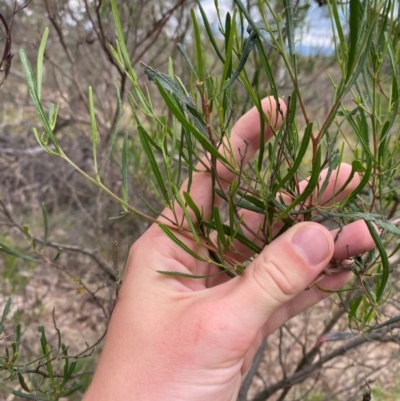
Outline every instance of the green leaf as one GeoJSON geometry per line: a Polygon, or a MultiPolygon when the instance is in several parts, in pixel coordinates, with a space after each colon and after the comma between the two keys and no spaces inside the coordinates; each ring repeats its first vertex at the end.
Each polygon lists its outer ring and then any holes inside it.
{"type": "Polygon", "coordinates": [[[31,391],[27,385],[22,374],[18,372],[18,376],[19,382],[23,390],[27,391],[29,394],[31,391]]]}
{"type": "Polygon", "coordinates": [[[173,189],[175,198],[181,208],[191,232],[194,241],[195,241],[199,248],[201,248],[201,241],[197,233],[197,231],[189,214],[185,203],[180,193],[178,188],[174,186],[173,189]]]}
{"type": "Polygon", "coordinates": [[[257,213],[264,214],[265,210],[265,206],[263,204],[262,207],[257,206],[245,199],[241,198],[237,199],[239,200],[235,200],[235,204],[239,207],[243,209],[252,211],[257,213]]]}
{"type": "Polygon", "coordinates": [[[247,60],[251,52],[256,46],[255,38],[257,37],[257,33],[252,33],[249,38],[245,39],[245,44],[243,49],[242,54],[236,69],[232,75],[232,76],[228,82],[227,82],[223,88],[223,90],[225,90],[229,88],[239,76],[241,71],[243,70],[247,60]]]}
{"type": "Polygon", "coordinates": [[[94,105],[93,98],[92,88],[93,87],[89,86],[88,91],[88,95],[89,109],[91,126],[92,146],[93,152],[94,166],[94,170],[96,178],[96,181],[99,181],[99,177],[97,163],[97,153],[98,133],[97,124],[96,122],[94,105]]]}
{"type": "Polygon", "coordinates": [[[188,65],[190,69],[193,73],[197,81],[199,79],[196,71],[192,64],[190,59],[183,47],[184,46],[180,43],[177,43],[177,47],[180,52],[184,58],[188,65]]]}
{"type": "Polygon", "coordinates": [[[265,72],[267,76],[268,82],[271,88],[272,96],[273,94],[275,101],[276,99],[276,104],[279,104],[278,99],[278,93],[273,72],[272,73],[272,68],[268,59],[261,41],[259,37],[258,36],[255,40],[260,60],[263,66],[263,72],[265,72]]]}
{"type": "Polygon", "coordinates": [[[223,226],[219,212],[219,210],[218,206],[214,206],[213,209],[213,218],[215,225],[218,238],[221,242],[225,250],[229,249],[229,245],[225,237],[223,226]]]}
{"type": "Polygon", "coordinates": [[[196,128],[204,135],[207,135],[207,131],[206,126],[200,112],[191,98],[182,94],[178,86],[172,78],[168,75],[154,70],[150,67],[145,65],[146,64],[141,63],[145,68],[145,72],[149,79],[157,84],[157,86],[161,85],[160,86],[173,94],[182,104],[184,109],[195,124],[196,128]]]}
{"type": "Polygon", "coordinates": [[[143,63],[140,64],[144,67],[144,71],[147,76],[149,80],[155,83],[158,81],[162,87],[175,95],[180,101],[185,102],[185,98],[179,89],[178,85],[175,82],[169,75],[155,70],[143,63]]]}
{"type": "Polygon", "coordinates": [[[138,129],[139,137],[141,142],[142,148],[146,155],[149,161],[150,166],[165,200],[169,205],[170,200],[164,181],[165,181],[161,174],[160,170],[149,142],[149,136],[145,130],[142,125],[138,124],[138,129]]]}
{"type": "Polygon", "coordinates": [[[319,189],[318,198],[316,202],[318,204],[329,183],[332,172],[339,166],[341,159],[341,154],[339,150],[337,149],[329,160],[328,171],[324,181],[322,185],[319,189]]]}
{"type": "Polygon", "coordinates": [[[389,319],[383,323],[373,327],[366,330],[367,334],[368,332],[372,332],[374,331],[382,328],[387,327],[396,323],[400,321],[400,316],[396,316],[390,319],[389,319]]]}
{"type": "Polygon", "coordinates": [[[361,0],[350,0],[350,4],[349,27],[350,31],[349,36],[349,46],[347,66],[347,79],[352,74],[358,48],[358,44],[360,36],[360,28],[362,15],[361,14],[362,9],[361,6],[361,0]]]}
{"type": "Polygon", "coordinates": [[[65,365],[66,370],[65,368],[64,370],[63,385],[65,385],[71,377],[76,367],[77,363],[76,361],[73,361],[70,365],[69,367],[67,363],[65,365]]]}
{"type": "MultiPolygon", "coordinates": [[[[347,202],[348,202],[354,199],[367,185],[371,176],[373,166],[372,159],[367,156],[367,166],[365,170],[364,174],[358,186],[352,191],[347,200],[347,202]]],[[[352,169],[351,176],[352,174],[354,177],[354,172],[357,171],[362,170],[363,166],[359,166],[357,162],[359,161],[353,161],[352,165],[352,169]]],[[[344,184],[342,188],[344,189],[347,185],[347,184],[348,179],[345,184],[344,184]]]]}
{"type": "Polygon", "coordinates": [[[194,36],[194,40],[196,48],[197,61],[198,73],[198,77],[200,82],[204,82],[205,73],[204,70],[204,63],[202,51],[202,43],[199,26],[198,24],[196,15],[194,10],[192,8],[191,11],[191,17],[193,26],[194,36]]]}
{"type": "Polygon", "coordinates": [[[0,243],[0,251],[2,251],[6,253],[17,257],[21,259],[33,262],[40,262],[40,260],[24,254],[17,250],[9,247],[2,243],[0,243]]]}
{"type": "Polygon", "coordinates": [[[194,279],[200,279],[213,277],[225,273],[225,271],[221,271],[221,272],[208,275],[195,275],[187,273],[176,272],[172,271],[163,271],[157,270],[157,272],[162,274],[164,275],[176,277],[182,277],[194,279]]]}
{"type": "Polygon", "coordinates": [[[116,140],[120,122],[121,121],[122,113],[122,102],[119,89],[118,89],[117,85],[115,85],[117,100],[117,112],[112,132],[111,137],[110,145],[105,159],[102,166],[101,167],[99,173],[100,177],[103,173],[105,168],[109,160],[116,140]]]}
{"type": "Polygon", "coordinates": [[[213,32],[208,20],[205,12],[201,4],[201,0],[196,0],[197,3],[201,14],[206,31],[212,45],[217,55],[222,62],[225,63],[225,60],[219,49],[214,37],[213,32]]]}
{"type": "Polygon", "coordinates": [[[233,28],[230,21],[230,14],[228,13],[226,17],[225,40],[225,51],[226,59],[224,63],[224,67],[223,72],[221,78],[221,91],[228,88],[226,86],[222,87],[226,81],[230,77],[232,69],[232,62],[233,48],[236,30],[234,26],[233,28]]]}
{"type": "Polygon", "coordinates": [[[188,192],[185,192],[184,190],[183,195],[185,200],[187,204],[194,213],[196,217],[198,223],[201,223],[202,221],[202,217],[200,211],[188,192]]]}
{"type": "Polygon", "coordinates": [[[44,53],[48,36],[50,30],[46,27],[42,36],[41,42],[39,47],[37,61],[37,90],[38,98],[40,101],[41,97],[42,75],[43,73],[43,61],[44,53]]]}
{"type": "Polygon", "coordinates": [[[58,346],[58,350],[59,352],[63,345],[61,339],[61,333],[58,327],[57,327],[55,315],[55,307],[53,307],[52,316],[53,321],[53,325],[57,334],[58,346]]]}
{"type": "Polygon", "coordinates": [[[277,221],[281,220],[292,210],[299,204],[308,198],[312,193],[317,186],[319,181],[319,177],[321,170],[321,146],[319,146],[317,152],[315,163],[313,166],[311,175],[308,183],[306,187],[302,193],[298,195],[295,199],[290,205],[286,207],[284,211],[279,214],[277,218],[277,221]]]}
{"type": "Polygon", "coordinates": [[[75,392],[81,388],[82,388],[83,384],[84,383],[78,383],[74,385],[71,388],[66,390],[62,392],[61,396],[64,397],[66,397],[70,395],[75,392]]]}
{"type": "Polygon", "coordinates": [[[10,297],[7,301],[7,302],[3,310],[1,319],[0,320],[0,333],[1,335],[4,329],[4,324],[9,313],[11,308],[11,304],[12,298],[10,297]]]}
{"type": "Polygon", "coordinates": [[[43,247],[44,248],[46,247],[48,238],[48,216],[47,209],[44,202],[42,202],[41,205],[42,214],[43,218],[44,226],[43,247]]]}
{"type": "Polygon", "coordinates": [[[382,270],[382,274],[379,281],[377,285],[376,294],[376,301],[378,304],[381,299],[389,277],[389,272],[390,268],[388,259],[386,251],[384,246],[381,240],[379,235],[371,222],[367,220],[364,220],[373,239],[375,243],[381,258],[382,270]]]}
{"type": "Polygon", "coordinates": [[[220,154],[216,148],[209,142],[207,138],[198,131],[197,128],[190,124],[188,120],[174,102],[169,95],[157,80],[157,85],[160,92],[164,100],[171,111],[178,120],[188,131],[192,133],[197,140],[203,147],[207,151],[221,161],[229,165],[228,161],[220,154]]]}
{"type": "MultiPolygon", "coordinates": [[[[125,203],[128,203],[128,134],[129,133],[125,132],[123,141],[122,152],[122,198],[125,203]]],[[[125,205],[122,205],[124,211],[128,211],[125,205]]]]}
{"type": "Polygon", "coordinates": [[[376,295],[373,291],[369,285],[367,281],[363,280],[362,279],[363,285],[363,286],[367,292],[369,300],[372,301],[372,305],[375,306],[377,305],[377,299],[376,295]]]}
{"type": "Polygon", "coordinates": [[[48,398],[43,398],[36,395],[34,395],[26,394],[16,390],[13,390],[12,393],[13,395],[26,399],[34,400],[39,401],[48,401],[48,398]]]}
{"type": "MultiPolygon", "coordinates": [[[[244,15],[246,19],[250,25],[252,29],[253,30],[257,33],[259,37],[263,38],[264,40],[268,40],[267,39],[262,32],[259,26],[252,18],[246,7],[241,0],[234,0],[234,1],[240,10],[244,15]]],[[[251,31],[248,27],[247,31],[251,34],[251,31]]]]}
{"type": "Polygon", "coordinates": [[[133,69],[131,62],[131,58],[126,46],[124,35],[120,19],[119,14],[118,8],[116,0],[111,0],[111,4],[113,17],[118,39],[117,41],[117,45],[121,54],[123,60],[128,70],[128,76],[134,85],[137,83],[137,77],[135,72],[133,69]]]}
{"type": "Polygon", "coordinates": [[[292,66],[294,72],[296,73],[296,61],[295,50],[294,39],[295,33],[293,21],[293,0],[284,0],[283,3],[284,3],[286,20],[286,26],[288,45],[289,52],[292,66]]]}
{"type": "MultiPolygon", "coordinates": [[[[307,126],[305,130],[300,148],[296,158],[294,161],[292,166],[286,175],[279,183],[279,187],[282,188],[296,173],[303,159],[309,145],[312,132],[313,124],[311,121],[307,126]]],[[[278,188],[275,191],[275,195],[277,194],[278,188]]]]}
{"type": "Polygon", "coordinates": [[[21,61],[27,82],[30,95],[37,113],[44,127],[46,133],[49,137],[51,141],[56,149],[59,154],[61,150],[55,137],[52,130],[46,115],[44,111],[37,92],[37,85],[35,81],[34,75],[29,62],[25,53],[23,50],[20,50],[20,55],[21,61]]]}
{"type": "Polygon", "coordinates": [[[41,336],[40,340],[42,348],[43,356],[45,357],[46,361],[46,366],[50,381],[53,383],[54,381],[54,376],[52,364],[50,356],[51,350],[46,337],[45,330],[44,326],[39,326],[38,329],[41,334],[41,336]]]}
{"type": "MultiPolygon", "coordinates": [[[[233,230],[230,226],[223,224],[223,229],[225,234],[228,236],[237,240],[241,243],[246,246],[255,253],[259,253],[263,250],[259,246],[254,243],[254,241],[250,240],[244,235],[238,231],[233,230]]],[[[216,226],[214,222],[209,222],[203,221],[203,225],[213,230],[216,230],[216,226]]]]}
{"type": "Polygon", "coordinates": [[[177,245],[187,253],[196,259],[204,262],[208,262],[208,259],[206,259],[194,252],[176,236],[166,225],[162,223],[158,223],[159,228],[177,245]]]}
{"type": "Polygon", "coordinates": [[[350,321],[354,319],[356,317],[357,311],[361,304],[363,297],[361,294],[359,297],[354,300],[351,300],[349,306],[349,312],[348,317],[350,321]]]}

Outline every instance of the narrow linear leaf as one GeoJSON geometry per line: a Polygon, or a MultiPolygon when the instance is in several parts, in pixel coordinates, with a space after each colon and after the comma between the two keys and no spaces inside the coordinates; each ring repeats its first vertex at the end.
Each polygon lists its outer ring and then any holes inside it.
{"type": "Polygon", "coordinates": [[[225,249],[225,250],[229,248],[229,245],[225,237],[225,233],[224,233],[222,221],[219,213],[219,209],[218,206],[214,206],[213,209],[213,219],[215,223],[217,235],[222,244],[225,249]]]}
{"type": "Polygon", "coordinates": [[[39,47],[37,59],[37,88],[38,98],[40,101],[41,97],[42,76],[43,74],[43,61],[44,53],[48,36],[50,30],[46,27],[42,36],[41,42],[39,47]]]}
{"type": "Polygon", "coordinates": [[[212,45],[217,55],[222,62],[225,63],[225,60],[219,49],[214,37],[211,27],[208,20],[205,12],[201,4],[201,0],[196,0],[198,6],[201,14],[206,31],[212,45]]]}
{"type": "Polygon", "coordinates": [[[329,4],[330,10],[332,11],[333,19],[332,23],[336,29],[338,36],[339,36],[340,46],[344,53],[347,49],[346,42],[345,43],[345,38],[342,27],[342,23],[341,23],[339,14],[337,0],[332,0],[329,4]]]}
{"type": "Polygon", "coordinates": [[[376,295],[371,288],[366,280],[362,280],[362,285],[363,287],[366,291],[368,295],[367,297],[370,302],[372,301],[372,305],[375,306],[377,305],[377,299],[376,295]]]}
{"type": "Polygon", "coordinates": [[[191,16],[193,27],[196,51],[197,59],[198,74],[198,78],[200,82],[204,82],[204,78],[205,74],[204,69],[204,63],[202,49],[202,44],[200,31],[196,15],[194,10],[192,8],[191,12],[191,16]]]}
{"type": "Polygon", "coordinates": [[[117,45],[121,54],[128,71],[128,75],[133,84],[136,84],[137,80],[137,77],[131,63],[131,58],[128,50],[127,49],[123,31],[120,19],[119,14],[118,8],[116,0],[111,0],[111,5],[113,17],[117,35],[118,40],[117,41],[117,45]]]}
{"type": "MultiPolygon", "coordinates": [[[[128,134],[129,133],[125,132],[123,141],[122,152],[122,198],[125,203],[128,203],[128,134]]],[[[126,207],[127,206],[123,205],[123,210],[127,211],[126,207]]]]}
{"type": "Polygon", "coordinates": [[[161,94],[164,100],[171,111],[178,120],[188,131],[192,133],[197,140],[203,147],[207,151],[221,161],[229,165],[228,161],[223,157],[213,145],[209,142],[207,138],[203,135],[192,125],[190,123],[183,113],[182,113],[174,102],[169,95],[158,81],[156,83],[161,94]]]}
{"type": "Polygon", "coordinates": [[[46,247],[48,238],[48,215],[46,206],[44,202],[42,202],[41,205],[42,214],[43,218],[44,226],[43,247],[44,248],[46,247]]]}
{"type": "Polygon", "coordinates": [[[224,273],[226,272],[223,269],[221,272],[213,274],[207,275],[195,275],[187,273],[176,272],[172,271],[163,271],[157,270],[157,272],[162,274],[164,275],[176,277],[182,277],[194,279],[199,279],[208,278],[220,275],[224,273]]]}
{"type": "Polygon", "coordinates": [[[84,383],[78,383],[74,385],[71,388],[66,390],[62,392],[61,396],[64,397],[66,397],[70,395],[75,392],[81,388],[82,388],[83,384],[84,383]]]}
{"type": "Polygon", "coordinates": [[[330,179],[331,176],[333,171],[339,166],[341,158],[341,154],[339,150],[337,149],[334,153],[329,161],[328,170],[324,181],[322,185],[319,190],[318,198],[316,203],[318,204],[328,185],[329,185],[330,179]]]}
{"type": "Polygon", "coordinates": [[[312,193],[317,186],[319,181],[319,177],[321,169],[321,146],[319,146],[317,152],[315,164],[313,166],[311,175],[308,183],[306,187],[302,193],[298,196],[296,198],[290,205],[286,207],[284,211],[279,214],[277,221],[281,220],[293,209],[299,204],[307,199],[312,193]]]}
{"type": "Polygon", "coordinates": [[[153,152],[150,146],[149,140],[149,136],[145,130],[142,125],[138,125],[138,131],[141,144],[144,151],[148,159],[153,173],[156,179],[158,185],[161,191],[166,202],[169,204],[170,200],[167,189],[166,189],[164,181],[165,181],[162,176],[158,165],[153,152]]]}
{"type": "Polygon", "coordinates": [[[37,92],[37,86],[31,66],[28,60],[25,52],[21,48],[20,53],[20,57],[23,68],[27,82],[30,95],[37,113],[44,127],[46,133],[49,137],[59,154],[60,152],[60,148],[51,128],[51,127],[44,111],[37,92]]]}
{"type": "Polygon", "coordinates": [[[48,400],[47,396],[46,398],[40,397],[36,395],[34,395],[23,393],[19,391],[15,390],[13,390],[12,393],[14,395],[20,397],[24,399],[29,399],[39,401],[48,401],[48,400]]]}
{"type": "Polygon", "coordinates": [[[18,373],[18,376],[19,382],[23,390],[27,391],[29,394],[31,391],[27,385],[22,374],[20,373],[18,373]]]}
{"type": "MultiPolygon", "coordinates": [[[[241,0],[234,0],[235,3],[243,14],[253,30],[262,38],[267,41],[267,39],[262,32],[258,25],[253,19],[248,11],[246,7],[241,0]]],[[[246,30],[250,33],[249,28],[246,30]]]]}
{"type": "MultiPolygon", "coordinates": [[[[281,188],[290,180],[297,171],[303,159],[308,147],[310,140],[312,132],[313,124],[311,121],[307,126],[305,130],[300,148],[296,158],[294,161],[292,166],[284,178],[280,181],[279,186],[281,188]]],[[[277,191],[276,189],[275,193],[275,195],[277,191]]]]}
{"type": "Polygon", "coordinates": [[[66,362],[65,367],[68,367],[64,371],[63,385],[65,385],[71,377],[76,367],[77,363],[76,361],[73,361],[69,367],[66,366],[68,366],[66,362]]]}
{"type": "Polygon", "coordinates": [[[229,12],[226,17],[225,30],[225,51],[226,59],[224,65],[223,72],[221,78],[221,91],[227,88],[222,86],[230,76],[232,71],[232,59],[234,42],[236,30],[232,27],[229,12]]]}
{"type": "Polygon", "coordinates": [[[96,180],[99,180],[99,177],[97,163],[97,153],[98,133],[97,124],[96,122],[94,105],[92,88],[93,87],[89,86],[88,91],[88,95],[89,109],[91,128],[92,146],[93,154],[94,166],[94,170],[96,178],[96,180]]]}
{"type": "Polygon", "coordinates": [[[295,50],[294,39],[295,31],[294,33],[293,12],[293,1],[291,0],[284,0],[285,11],[286,21],[286,26],[288,46],[292,67],[295,73],[296,73],[296,65],[295,50]]]}
{"type": "Polygon", "coordinates": [[[7,302],[3,310],[2,315],[0,322],[0,333],[1,335],[4,329],[4,324],[6,320],[8,314],[9,314],[11,307],[12,298],[10,297],[7,301],[7,302]]]}
{"type": "Polygon", "coordinates": [[[188,212],[187,207],[177,187],[173,187],[175,198],[181,208],[191,232],[194,241],[195,241],[199,248],[201,247],[201,241],[198,235],[196,228],[193,223],[191,217],[188,212]]]}
{"type": "Polygon", "coordinates": [[[269,84],[271,88],[272,95],[273,95],[276,101],[276,104],[280,104],[278,100],[278,93],[274,75],[272,71],[272,68],[270,64],[261,41],[259,37],[258,36],[255,40],[257,48],[258,53],[264,69],[265,74],[266,73],[269,84]]]}
{"type": "Polygon", "coordinates": [[[350,29],[349,38],[349,48],[347,66],[347,78],[352,74],[353,68],[356,56],[360,34],[361,12],[361,0],[350,0],[349,28],[350,29]]]}
{"type": "Polygon", "coordinates": [[[259,207],[248,201],[249,200],[243,199],[242,198],[236,201],[235,199],[235,204],[242,209],[249,210],[260,214],[264,214],[265,212],[265,206],[259,207]]]}
{"type": "Polygon", "coordinates": [[[183,195],[185,200],[187,204],[194,213],[196,217],[198,223],[201,223],[202,221],[202,217],[200,211],[188,192],[185,192],[184,190],[183,195]]]}
{"type": "Polygon", "coordinates": [[[373,327],[366,330],[367,334],[368,332],[372,332],[374,331],[382,328],[387,327],[400,321],[400,316],[396,316],[390,319],[389,319],[383,323],[373,327]]]}
{"type": "Polygon", "coordinates": [[[202,257],[193,251],[176,236],[166,225],[162,223],[158,223],[159,228],[177,245],[186,252],[190,255],[196,259],[204,262],[208,262],[208,260],[202,257]]]}
{"type": "Polygon", "coordinates": [[[228,89],[234,82],[237,79],[241,72],[244,68],[247,60],[251,52],[256,46],[256,44],[255,39],[257,35],[256,33],[252,33],[249,38],[246,39],[244,48],[240,59],[236,69],[232,75],[230,79],[225,85],[222,90],[224,90],[228,89]]]}
{"type": "MultiPolygon", "coordinates": [[[[355,198],[367,185],[372,173],[373,164],[371,158],[367,157],[367,166],[362,179],[361,180],[359,184],[351,193],[347,201],[349,201],[355,198]]],[[[356,169],[353,161],[352,166],[352,173],[354,177],[354,175],[353,171],[356,171],[356,169]]],[[[346,183],[342,186],[343,190],[347,185],[346,183]]]]}
{"type": "Polygon", "coordinates": [[[155,83],[158,81],[162,87],[175,95],[180,101],[185,102],[185,97],[180,91],[178,86],[174,80],[169,75],[155,70],[143,63],[140,64],[144,67],[144,71],[147,76],[149,80],[155,83]]]}
{"type": "Polygon", "coordinates": [[[389,277],[389,272],[390,268],[388,259],[386,251],[384,246],[373,224],[369,220],[364,220],[373,239],[375,243],[381,258],[382,270],[382,274],[380,278],[379,285],[377,285],[376,294],[376,301],[378,304],[381,299],[389,277]]]}
{"type": "Polygon", "coordinates": [[[189,57],[184,49],[182,44],[181,43],[177,43],[177,48],[184,58],[190,69],[193,73],[196,79],[198,80],[198,76],[196,71],[189,57]]]}
{"type": "MultiPolygon", "coordinates": [[[[238,231],[236,230],[232,230],[230,226],[223,224],[223,229],[225,234],[230,237],[234,238],[247,247],[255,253],[260,253],[262,250],[262,248],[255,244],[254,241],[250,240],[244,235],[238,231]]],[[[204,221],[203,224],[205,226],[212,230],[216,230],[216,225],[212,222],[208,222],[204,221]]]]}
{"type": "Polygon", "coordinates": [[[114,126],[112,132],[110,144],[106,157],[101,167],[99,173],[100,177],[103,173],[105,168],[109,160],[114,146],[118,131],[122,115],[122,102],[119,89],[116,84],[115,86],[117,98],[117,111],[114,126]]]}
{"type": "Polygon", "coordinates": [[[28,255],[26,255],[15,249],[7,247],[5,244],[1,243],[0,244],[0,251],[2,251],[6,253],[17,257],[21,259],[33,262],[40,262],[40,260],[34,258],[28,255]]]}

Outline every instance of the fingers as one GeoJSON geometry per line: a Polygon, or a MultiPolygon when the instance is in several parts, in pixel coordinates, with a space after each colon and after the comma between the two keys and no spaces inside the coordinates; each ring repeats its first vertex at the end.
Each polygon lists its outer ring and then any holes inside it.
{"type": "MultiPolygon", "coordinates": [[[[349,164],[343,163],[337,169],[333,170],[329,178],[328,184],[325,191],[321,196],[318,203],[319,205],[328,206],[345,198],[358,186],[360,179],[357,173],[344,189],[340,191],[350,176],[352,168],[349,164]]],[[[264,215],[247,210],[241,210],[240,214],[245,224],[242,227],[243,234],[249,239],[255,242],[259,247],[263,246],[264,240],[261,229],[264,221],[264,215]],[[253,235],[257,232],[257,236],[253,235]]],[[[243,262],[254,254],[249,248],[238,241],[234,241],[230,255],[239,262],[243,262]]],[[[312,204],[318,199],[318,191],[316,190],[306,202],[312,204]]],[[[321,184],[325,181],[328,173],[328,169],[324,169],[321,173],[319,180],[321,184]]],[[[274,224],[273,231],[273,237],[277,234],[282,227],[282,223],[274,224]]],[[[307,187],[308,179],[299,182],[300,193],[307,187]]],[[[285,195],[283,200],[290,204],[291,199],[285,199],[285,195]]]]}
{"type": "Polygon", "coordinates": [[[332,293],[321,291],[319,288],[330,291],[336,291],[343,287],[353,276],[353,272],[343,272],[335,274],[326,277],[318,283],[318,287],[314,286],[302,292],[286,304],[284,305],[273,314],[264,325],[262,329],[262,335],[265,337],[270,335],[289,320],[315,305],[325,298],[329,297],[332,293]]]}
{"type": "MultiPolygon", "coordinates": [[[[243,275],[214,288],[223,297],[224,301],[232,310],[223,313],[231,313],[239,319],[245,327],[256,330],[263,329],[264,334],[268,334],[277,329],[289,319],[307,309],[329,295],[313,286],[309,290],[305,290],[329,263],[332,258],[345,259],[370,250],[375,247],[366,224],[362,221],[358,221],[343,228],[342,232],[335,230],[330,232],[317,223],[306,222],[295,225],[268,245],[246,270],[243,275]]],[[[319,287],[330,290],[336,290],[343,286],[351,277],[352,273],[345,272],[332,274],[319,282],[319,287]]]]}
{"type": "Polygon", "coordinates": [[[332,259],[341,261],[364,253],[375,248],[375,244],[365,223],[362,219],[349,224],[341,229],[337,229],[332,231],[335,241],[335,250],[332,259]]]}
{"type": "MultiPolygon", "coordinates": [[[[334,273],[327,276],[322,280],[318,282],[318,286],[313,286],[308,290],[303,291],[289,302],[272,315],[263,328],[263,334],[266,336],[272,333],[290,319],[306,310],[332,294],[320,290],[320,289],[334,291],[341,288],[354,276],[352,272],[343,272],[339,273],[334,273]]],[[[346,226],[341,231],[337,230],[331,231],[332,238],[336,238],[333,259],[342,260],[353,257],[371,250],[376,246],[364,221],[357,221],[346,226]]]]}
{"type": "Polygon", "coordinates": [[[330,232],[317,223],[298,223],[276,239],[262,251],[258,257],[249,265],[243,275],[213,289],[223,295],[226,304],[233,310],[225,312],[234,314],[246,328],[257,331],[261,329],[267,320],[277,311],[301,293],[318,275],[331,259],[334,252],[334,242],[330,232]]]}
{"type": "MultiPolygon", "coordinates": [[[[258,149],[260,140],[260,117],[257,108],[254,107],[239,119],[232,129],[230,140],[225,139],[220,147],[220,152],[233,166],[237,166],[236,171],[239,171],[240,164],[246,164],[258,149]]],[[[207,218],[213,206],[212,200],[213,191],[211,174],[206,170],[210,168],[210,157],[204,157],[201,163],[197,164],[197,172],[193,174],[190,195],[199,210],[203,212],[204,218],[207,218]]],[[[270,124],[266,124],[266,128],[264,134],[265,143],[273,136],[274,131],[278,130],[282,122],[286,109],[284,102],[280,100],[278,105],[273,97],[267,97],[261,102],[264,113],[270,124]]],[[[237,177],[237,172],[233,171],[218,161],[216,163],[216,174],[219,178],[219,183],[226,186],[237,177]]],[[[175,214],[167,208],[162,214],[168,218],[175,218],[180,222],[183,214],[181,207],[175,207],[175,214]]],[[[181,192],[187,191],[188,187],[187,179],[181,188],[181,192]]],[[[183,221],[183,228],[188,225],[183,221]]],[[[190,210],[187,211],[191,214],[190,210]]]]}

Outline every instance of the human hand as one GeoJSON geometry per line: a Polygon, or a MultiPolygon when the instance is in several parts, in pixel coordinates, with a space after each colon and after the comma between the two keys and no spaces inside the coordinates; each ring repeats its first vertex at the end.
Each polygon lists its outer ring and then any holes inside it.
{"type": "MultiPolygon", "coordinates": [[[[310,307],[328,295],[314,286],[305,290],[329,263],[331,259],[342,260],[374,248],[374,243],[365,224],[361,221],[345,226],[334,244],[335,232],[330,232],[321,225],[311,222],[298,223],[265,247],[241,275],[231,279],[224,274],[198,280],[162,275],[158,270],[204,275],[216,273],[217,267],[195,259],[175,244],[155,224],[132,246],[122,287],[112,315],[103,351],[92,383],[84,399],[88,401],[124,400],[163,401],[197,400],[202,401],[236,400],[242,376],[248,368],[263,338],[273,332],[289,319],[310,307]]],[[[238,121],[232,131],[231,140],[232,150],[237,158],[245,156],[245,163],[256,152],[259,142],[259,112],[253,108],[238,121]]],[[[212,210],[210,173],[200,171],[194,174],[190,194],[205,216],[212,210]]],[[[347,196],[359,184],[359,177],[355,175],[345,190],[335,196],[334,188],[341,188],[350,174],[350,166],[342,164],[339,171],[333,171],[327,188],[320,201],[322,205],[334,196],[336,201],[347,196]]],[[[325,289],[337,290],[347,282],[352,273],[342,272],[325,277],[319,284],[325,289]]],[[[265,98],[262,103],[264,112],[273,126],[278,127],[283,119],[273,98],[265,98]]],[[[242,212],[247,226],[256,230],[260,223],[261,216],[248,210],[242,212]]],[[[229,183],[236,176],[218,162],[217,171],[222,182],[229,183]]],[[[183,236],[181,240],[195,252],[200,252],[194,242],[183,236]]],[[[160,221],[166,222],[173,212],[165,210],[160,221]]],[[[271,138],[272,132],[269,127],[265,133],[266,141],[271,138]]],[[[280,102],[280,110],[285,113],[285,104],[280,102]]],[[[181,209],[175,209],[178,219],[182,214],[181,209]]],[[[253,240],[251,231],[243,230],[253,240]]],[[[306,181],[299,185],[304,189],[306,181]]]]}

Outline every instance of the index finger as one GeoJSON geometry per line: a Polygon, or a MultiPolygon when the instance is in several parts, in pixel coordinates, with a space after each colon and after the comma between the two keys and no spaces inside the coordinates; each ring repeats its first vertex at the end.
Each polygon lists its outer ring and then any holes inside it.
{"type": "MultiPolygon", "coordinates": [[[[257,107],[254,107],[237,121],[232,130],[230,138],[225,138],[223,142],[219,148],[219,152],[230,162],[231,166],[238,166],[245,165],[254,155],[259,148],[260,140],[260,115],[257,107]]],[[[199,210],[202,211],[204,218],[207,219],[214,205],[219,203],[221,199],[216,198],[213,205],[213,194],[212,179],[210,169],[215,168],[215,174],[219,177],[218,181],[224,190],[236,177],[238,173],[218,160],[213,168],[210,164],[210,156],[206,154],[196,167],[197,171],[193,174],[190,195],[199,210]]],[[[286,111],[286,105],[280,98],[278,103],[273,97],[266,97],[261,102],[263,112],[268,122],[265,126],[264,137],[264,142],[268,142],[281,125],[286,111]]],[[[182,227],[187,228],[187,222],[182,220],[183,212],[180,206],[176,205],[174,212],[169,209],[164,210],[163,215],[167,218],[174,220],[182,221],[182,227]]],[[[182,186],[180,192],[188,191],[188,180],[186,180],[182,186]]],[[[189,214],[193,214],[191,210],[188,210],[189,214]]],[[[161,217],[160,221],[165,221],[161,217]]],[[[189,216],[194,219],[193,215],[189,216]]]]}

